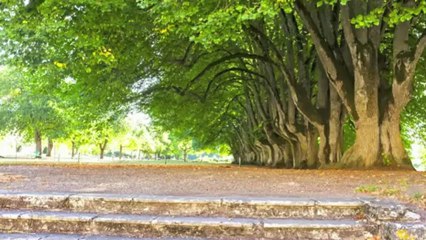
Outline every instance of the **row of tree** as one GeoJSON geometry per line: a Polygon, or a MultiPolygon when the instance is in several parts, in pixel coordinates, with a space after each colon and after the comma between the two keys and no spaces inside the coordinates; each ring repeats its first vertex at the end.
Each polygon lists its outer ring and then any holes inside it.
{"type": "MultiPolygon", "coordinates": [[[[161,82],[147,92],[156,96],[153,101],[166,102],[160,89],[171,89],[187,99],[178,102],[203,103],[217,117],[216,109],[222,109],[215,122],[219,129],[226,128],[227,136],[235,158],[250,163],[262,165],[294,167],[316,167],[328,164],[362,167],[381,165],[405,166],[409,163],[401,136],[401,114],[411,99],[417,66],[422,59],[426,44],[425,19],[426,5],[424,1],[384,1],[380,0],[322,1],[226,1],[215,3],[206,1],[174,2],[141,1],[140,6],[152,14],[156,24],[158,50],[170,45],[171,49],[162,52],[159,62],[168,62],[162,68],[161,82]],[[355,141],[349,149],[343,152],[344,125],[348,121],[355,131],[355,141]]],[[[418,81],[425,81],[418,76],[418,81]]]]}
{"type": "Polygon", "coordinates": [[[129,25],[125,33],[118,27],[126,19],[121,19],[119,14],[108,14],[110,8],[124,10],[121,3],[90,4],[80,7],[74,2],[58,4],[52,1],[2,1],[0,17],[1,21],[0,35],[2,48],[1,61],[6,67],[2,74],[2,101],[0,107],[1,129],[7,132],[12,131],[26,136],[26,139],[33,138],[36,143],[36,155],[41,156],[42,148],[42,136],[49,139],[49,150],[53,145],[53,140],[62,141],[67,140],[71,142],[73,156],[77,153],[79,146],[90,142],[97,145],[102,159],[107,144],[116,133],[122,132],[123,120],[130,108],[129,100],[132,96],[131,85],[119,72],[126,71],[128,76],[136,74],[130,68],[139,62],[132,61],[131,40],[123,44],[123,37],[138,33],[132,32],[129,25]],[[105,34],[110,34],[110,43],[115,33],[115,46],[122,46],[122,51],[127,52],[125,64],[120,64],[125,60],[114,55],[104,42],[105,34]],[[95,24],[95,22],[104,20],[104,24],[95,24]]]}
{"type": "MultiPolygon", "coordinates": [[[[394,1],[372,0],[315,0],[197,1],[109,0],[99,3],[88,0],[78,0],[59,2],[51,0],[32,0],[27,2],[5,1],[0,5],[1,15],[2,60],[9,65],[19,66],[38,86],[49,92],[60,89],[66,78],[74,83],[64,85],[72,90],[60,97],[80,111],[81,107],[89,109],[88,119],[103,119],[100,124],[111,124],[111,119],[133,103],[151,113],[155,124],[174,131],[177,135],[194,137],[205,146],[228,143],[236,160],[260,165],[294,167],[317,167],[329,164],[346,166],[369,167],[382,164],[403,166],[409,163],[401,135],[401,115],[412,97],[415,80],[424,84],[424,68],[416,72],[417,65],[424,65],[424,49],[426,45],[426,1],[406,0],[394,1]],[[354,140],[350,141],[351,130],[354,134],[354,140]]],[[[411,112],[421,112],[422,106],[412,107],[411,112]]],[[[410,122],[416,114],[407,114],[406,122],[410,122]]],[[[78,122],[79,117],[71,117],[78,122]]]]}

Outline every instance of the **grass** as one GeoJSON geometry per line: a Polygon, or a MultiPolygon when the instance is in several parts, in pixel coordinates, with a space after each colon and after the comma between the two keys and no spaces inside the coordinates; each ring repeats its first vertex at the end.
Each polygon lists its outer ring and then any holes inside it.
{"type": "Polygon", "coordinates": [[[373,193],[377,192],[381,190],[381,187],[380,187],[376,185],[364,185],[357,187],[355,190],[355,192],[364,193],[373,193]]]}
{"type": "Polygon", "coordinates": [[[407,189],[409,189],[410,185],[407,179],[403,179],[392,183],[382,183],[380,180],[378,185],[372,184],[368,184],[359,186],[355,188],[355,192],[368,194],[376,196],[385,197],[390,197],[401,201],[407,203],[413,204],[422,208],[426,210],[426,194],[421,192],[410,193],[407,189]]]}
{"type": "Polygon", "coordinates": [[[112,166],[117,165],[121,166],[146,165],[157,165],[184,166],[199,166],[222,165],[227,165],[230,163],[219,162],[197,161],[189,161],[185,162],[181,160],[125,160],[108,160],[90,159],[88,160],[86,159],[79,161],[75,159],[63,159],[59,161],[51,159],[0,159],[0,165],[56,165],[60,166],[75,165],[85,165],[108,166],[112,166]]]}
{"type": "Polygon", "coordinates": [[[423,200],[426,200],[426,198],[425,194],[424,194],[417,192],[413,194],[411,198],[415,201],[419,201],[419,202],[423,200]]]}

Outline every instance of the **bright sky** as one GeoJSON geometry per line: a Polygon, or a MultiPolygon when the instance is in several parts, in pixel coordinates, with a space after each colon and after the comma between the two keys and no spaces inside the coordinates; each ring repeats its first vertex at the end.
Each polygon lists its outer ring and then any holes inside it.
{"type": "Polygon", "coordinates": [[[127,116],[128,123],[130,124],[132,128],[135,127],[140,124],[147,125],[148,125],[151,123],[151,119],[149,115],[145,113],[136,111],[130,112],[127,116]]]}

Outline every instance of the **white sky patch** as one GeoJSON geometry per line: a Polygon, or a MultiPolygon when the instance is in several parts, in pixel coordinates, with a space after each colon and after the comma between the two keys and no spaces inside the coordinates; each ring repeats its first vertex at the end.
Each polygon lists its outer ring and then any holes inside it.
{"type": "Polygon", "coordinates": [[[158,83],[159,80],[156,78],[145,78],[137,81],[133,84],[131,88],[133,93],[141,93],[146,90],[148,89],[157,83],[158,83]]]}
{"type": "Polygon", "coordinates": [[[66,84],[75,84],[76,82],[76,80],[72,77],[69,76],[65,78],[64,81],[66,84]]]}
{"type": "Polygon", "coordinates": [[[126,120],[131,127],[133,128],[137,128],[139,124],[140,125],[150,125],[151,123],[151,117],[147,114],[142,112],[136,111],[132,111],[134,112],[131,112],[127,115],[126,120]]]}

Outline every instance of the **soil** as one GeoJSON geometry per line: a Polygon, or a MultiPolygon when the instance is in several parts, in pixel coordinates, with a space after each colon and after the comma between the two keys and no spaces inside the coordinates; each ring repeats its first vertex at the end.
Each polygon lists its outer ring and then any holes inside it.
{"type": "Polygon", "coordinates": [[[426,211],[426,172],[418,172],[407,170],[337,170],[333,169],[321,170],[296,170],[272,169],[248,166],[220,165],[181,166],[161,165],[80,165],[76,164],[60,165],[36,164],[38,165],[0,165],[0,190],[36,192],[83,192],[162,195],[189,196],[231,196],[276,197],[327,197],[346,198],[372,196],[397,199],[407,203],[416,205],[426,211]]]}
{"type": "Polygon", "coordinates": [[[0,183],[7,183],[12,182],[23,179],[24,178],[25,178],[24,176],[20,175],[8,174],[0,173],[0,183]]]}

